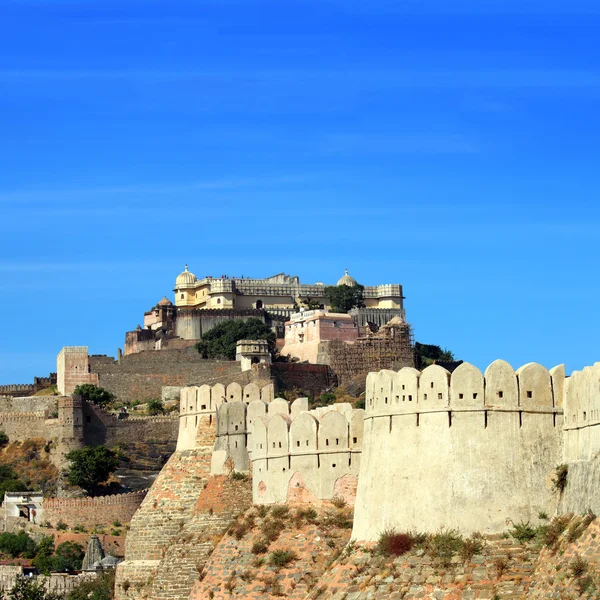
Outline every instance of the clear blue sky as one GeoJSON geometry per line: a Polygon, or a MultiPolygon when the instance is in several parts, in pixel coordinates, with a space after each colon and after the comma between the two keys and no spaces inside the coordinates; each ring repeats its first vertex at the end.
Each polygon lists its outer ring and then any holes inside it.
{"type": "Polygon", "coordinates": [[[164,294],[172,296],[173,280],[187,262],[195,274],[267,276],[284,270],[308,282],[335,282],[346,267],[362,284],[403,283],[408,316],[419,341],[443,345],[481,368],[500,356],[516,366],[535,360],[549,367],[564,361],[569,371],[600,360],[599,281],[600,6],[597,1],[377,0],[176,1],[3,1],[0,10],[0,288],[4,302],[0,349],[0,383],[26,382],[55,369],[55,356],[63,345],[88,345],[93,353],[115,354],[125,335],[164,294]]]}

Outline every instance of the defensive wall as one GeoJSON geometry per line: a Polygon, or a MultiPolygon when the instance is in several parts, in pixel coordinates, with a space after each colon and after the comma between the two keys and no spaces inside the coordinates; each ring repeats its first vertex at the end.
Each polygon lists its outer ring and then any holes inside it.
{"type": "Polygon", "coordinates": [[[327,365],[323,364],[303,364],[295,363],[275,362],[268,366],[277,390],[281,390],[292,389],[297,390],[301,393],[315,397],[320,395],[325,390],[337,386],[337,379],[331,368],[327,365]]]}
{"type": "Polygon", "coordinates": [[[559,508],[561,512],[581,514],[589,509],[600,515],[600,363],[596,362],[593,366],[586,366],[582,371],[574,371],[565,382],[564,391],[565,400],[564,417],[564,454],[563,461],[568,467],[567,484],[560,499],[559,508]]]}
{"type": "Polygon", "coordinates": [[[0,397],[2,396],[15,397],[32,395],[57,383],[57,373],[50,373],[49,377],[34,377],[34,380],[32,384],[12,384],[0,385],[0,397]]]}
{"type": "Polygon", "coordinates": [[[260,385],[253,382],[242,387],[238,382],[232,382],[226,386],[221,383],[212,385],[192,386],[180,389],[179,431],[177,439],[177,450],[183,450],[196,448],[198,442],[197,438],[199,426],[203,419],[212,427],[218,407],[224,402],[243,402],[248,403],[252,401],[261,399],[268,404],[274,398],[274,386],[270,383],[260,385]]]}
{"type": "MultiPolygon", "coordinates": [[[[36,576],[36,580],[42,583],[47,591],[63,595],[67,595],[82,583],[97,578],[97,573],[80,573],[75,575],[71,575],[66,573],[52,573],[49,576],[41,575],[36,576]]],[[[0,565],[0,594],[3,598],[8,596],[8,594],[15,584],[18,578],[23,576],[25,572],[23,566],[17,565],[0,565]]]]}
{"type": "Polygon", "coordinates": [[[54,526],[61,521],[71,527],[82,525],[87,528],[92,528],[97,525],[111,525],[115,521],[126,523],[130,522],[146,495],[148,490],[143,491],[96,497],[90,497],[70,499],[60,498],[47,498],[43,500],[44,521],[48,521],[54,526]]]}
{"type": "Polygon", "coordinates": [[[356,503],[353,539],[375,541],[383,529],[393,527],[402,531],[435,531],[441,528],[456,528],[463,532],[497,533],[506,529],[508,519],[516,523],[533,521],[540,512],[553,513],[557,503],[551,481],[552,470],[562,461],[562,390],[564,386],[564,366],[550,370],[531,362],[515,372],[507,362],[499,360],[490,365],[484,375],[474,366],[464,362],[451,374],[436,364],[420,372],[410,367],[397,372],[386,370],[368,374],[363,451],[356,503]]]}
{"type": "Polygon", "coordinates": [[[354,504],[362,448],[363,410],[352,408],[350,404],[337,404],[309,411],[305,405],[296,406],[297,399],[290,408],[284,400],[277,404],[275,400],[267,410],[257,402],[248,406],[248,417],[252,419],[252,433],[250,442],[253,478],[253,500],[255,504],[288,503],[311,503],[330,499],[336,496],[344,498],[349,504],[354,504]]]}

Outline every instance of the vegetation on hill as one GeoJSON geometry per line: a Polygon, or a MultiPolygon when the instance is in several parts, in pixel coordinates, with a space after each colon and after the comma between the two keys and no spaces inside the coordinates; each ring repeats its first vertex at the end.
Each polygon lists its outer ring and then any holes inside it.
{"type": "Polygon", "coordinates": [[[111,600],[114,598],[115,576],[115,570],[110,570],[100,574],[93,580],[85,581],[67,595],[67,600],[111,600]]]}
{"type": "Polygon", "coordinates": [[[68,541],[61,543],[55,550],[54,540],[54,536],[44,536],[40,541],[37,547],[36,558],[31,562],[41,573],[48,574],[51,572],[65,572],[81,569],[83,559],[85,554],[80,545],[74,542],[68,541]]]}
{"type": "Polygon", "coordinates": [[[353,308],[359,308],[364,307],[364,301],[363,297],[364,291],[364,286],[360,285],[351,286],[343,285],[337,286],[327,286],[324,291],[325,295],[329,300],[331,307],[331,312],[338,313],[347,313],[353,308]]]}
{"type": "Polygon", "coordinates": [[[20,442],[14,442],[6,445],[0,449],[0,498],[3,498],[4,492],[32,490],[42,490],[48,495],[55,491],[60,472],[49,460],[50,444],[43,439],[31,439],[20,442]]]}
{"type": "Polygon", "coordinates": [[[100,445],[95,447],[87,447],[69,452],[65,457],[70,461],[70,465],[67,475],[67,479],[70,484],[81,487],[93,495],[98,491],[98,486],[106,482],[110,476],[119,467],[119,461],[118,454],[104,446],[100,445]]]}
{"type": "Polygon", "coordinates": [[[443,361],[451,362],[456,360],[453,353],[447,349],[442,349],[440,346],[415,342],[415,366],[419,369],[423,369],[428,366],[437,362],[443,361]]]}
{"type": "Polygon", "coordinates": [[[271,328],[258,319],[252,318],[247,320],[237,319],[222,322],[206,333],[202,335],[201,339],[195,346],[199,353],[205,358],[213,358],[231,360],[235,360],[236,352],[236,344],[239,340],[248,339],[266,339],[272,354],[275,350],[276,335],[271,328]]]}
{"type": "Polygon", "coordinates": [[[10,600],[63,600],[64,596],[61,594],[47,591],[42,581],[23,576],[20,576],[6,598],[10,600]]]}
{"type": "Polygon", "coordinates": [[[105,389],[92,384],[83,384],[75,387],[73,394],[80,395],[85,400],[100,406],[105,406],[111,403],[115,400],[115,395],[105,389]]]}

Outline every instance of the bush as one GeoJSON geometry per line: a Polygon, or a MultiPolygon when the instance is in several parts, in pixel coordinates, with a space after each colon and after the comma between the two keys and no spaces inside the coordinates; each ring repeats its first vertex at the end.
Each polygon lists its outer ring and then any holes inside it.
{"type": "Polygon", "coordinates": [[[115,587],[115,570],[101,572],[97,577],[92,580],[83,581],[72,591],[67,595],[67,600],[112,600],[113,596],[113,591],[115,587]]]}
{"type": "Polygon", "coordinates": [[[364,397],[359,399],[355,402],[355,403],[354,407],[357,409],[362,409],[364,410],[366,406],[366,402],[364,397]]]}
{"type": "Polygon", "coordinates": [[[558,543],[562,534],[563,534],[567,527],[571,518],[570,514],[563,516],[555,517],[550,523],[539,528],[539,535],[541,543],[550,548],[554,548],[558,543]]]}
{"type": "Polygon", "coordinates": [[[259,505],[255,508],[257,508],[257,513],[260,518],[265,518],[268,513],[270,509],[270,507],[266,505],[259,505]]]}
{"type": "Polygon", "coordinates": [[[65,457],[71,462],[67,475],[68,482],[72,485],[80,486],[89,492],[93,492],[99,484],[106,482],[111,474],[117,469],[119,462],[117,454],[104,446],[100,445],[95,447],[87,447],[69,452],[65,457]]]}
{"type": "Polygon", "coordinates": [[[253,543],[252,548],[251,550],[253,554],[257,555],[266,553],[268,548],[268,541],[264,539],[258,539],[253,543]]]}
{"type": "Polygon", "coordinates": [[[482,534],[474,533],[468,539],[464,540],[463,544],[459,552],[460,557],[464,561],[470,561],[476,554],[480,554],[483,549],[483,539],[481,535],[482,534]]]}
{"type": "Polygon", "coordinates": [[[0,534],[0,551],[8,554],[14,558],[18,557],[33,558],[36,554],[36,546],[35,542],[28,534],[21,530],[18,534],[8,533],[8,532],[0,534]]]}
{"type": "Polygon", "coordinates": [[[331,503],[337,508],[341,509],[345,507],[347,503],[346,502],[344,498],[338,496],[334,496],[331,500],[331,503]]]}
{"type": "Polygon", "coordinates": [[[314,508],[310,507],[309,508],[297,509],[297,515],[298,519],[303,519],[310,523],[314,523],[316,521],[318,514],[314,508]]]}
{"type": "Polygon", "coordinates": [[[271,511],[271,516],[277,519],[282,519],[287,517],[289,513],[289,509],[288,506],[284,505],[277,505],[279,506],[274,506],[271,511]]]}
{"type": "Polygon", "coordinates": [[[276,335],[271,328],[260,320],[255,318],[245,320],[239,319],[228,320],[218,324],[209,331],[202,335],[200,342],[195,346],[198,352],[205,358],[220,358],[230,360],[235,360],[237,341],[244,339],[266,339],[272,354],[275,350],[276,335]]]}
{"type": "Polygon", "coordinates": [[[61,520],[62,521],[57,522],[56,527],[57,530],[62,531],[67,530],[68,527],[66,523],[61,520]]]}
{"type": "Polygon", "coordinates": [[[230,475],[230,478],[235,481],[246,481],[250,478],[247,474],[236,471],[232,471],[230,475]]]}
{"type": "Polygon", "coordinates": [[[270,563],[274,566],[278,568],[283,568],[291,562],[297,559],[297,555],[293,551],[287,550],[277,550],[270,554],[270,563]]]}
{"type": "Polygon", "coordinates": [[[101,406],[105,406],[111,403],[115,400],[114,394],[100,387],[90,384],[83,384],[75,387],[73,394],[82,396],[83,399],[94,404],[101,406]]]}
{"type": "Polygon", "coordinates": [[[567,485],[568,469],[568,465],[562,464],[555,468],[555,472],[552,480],[553,486],[555,491],[562,493],[567,485]]]}
{"type": "Polygon", "coordinates": [[[535,538],[537,533],[535,529],[528,523],[524,523],[514,524],[513,529],[509,532],[512,537],[521,543],[526,543],[524,542],[530,541],[535,538]]]}
{"type": "Polygon", "coordinates": [[[26,491],[28,488],[23,481],[20,480],[17,474],[10,466],[4,465],[0,465],[0,499],[3,499],[5,492],[17,492],[26,491]]]}
{"type": "Polygon", "coordinates": [[[377,552],[386,556],[399,556],[411,550],[414,544],[413,539],[409,534],[404,533],[400,533],[393,529],[386,529],[380,533],[376,548],[377,552]]]}
{"type": "Polygon", "coordinates": [[[0,447],[7,445],[9,443],[9,439],[7,435],[4,431],[0,431],[0,447]]]}
{"type": "Polygon", "coordinates": [[[464,543],[462,538],[457,530],[448,530],[442,529],[437,533],[430,536],[427,541],[427,550],[430,556],[441,560],[443,564],[448,564],[455,553],[459,553],[464,543]]]}
{"type": "Polygon", "coordinates": [[[62,594],[50,592],[46,591],[43,582],[27,577],[19,576],[7,597],[10,600],[65,600],[62,594]]]}
{"type": "Polygon", "coordinates": [[[335,394],[330,392],[324,392],[320,395],[320,399],[319,399],[321,404],[326,405],[331,404],[335,402],[336,398],[335,394]]]}
{"type": "Polygon", "coordinates": [[[285,528],[283,521],[279,520],[265,520],[261,526],[261,531],[265,538],[270,542],[277,540],[280,534],[285,528]]]}

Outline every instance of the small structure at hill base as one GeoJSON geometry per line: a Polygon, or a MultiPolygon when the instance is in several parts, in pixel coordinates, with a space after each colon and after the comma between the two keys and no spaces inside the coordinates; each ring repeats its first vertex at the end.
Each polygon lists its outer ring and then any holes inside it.
{"type": "Polygon", "coordinates": [[[23,492],[5,492],[3,505],[4,507],[4,531],[7,531],[7,518],[25,519],[33,524],[41,522],[41,517],[43,513],[43,491],[25,491],[23,492]]]}

